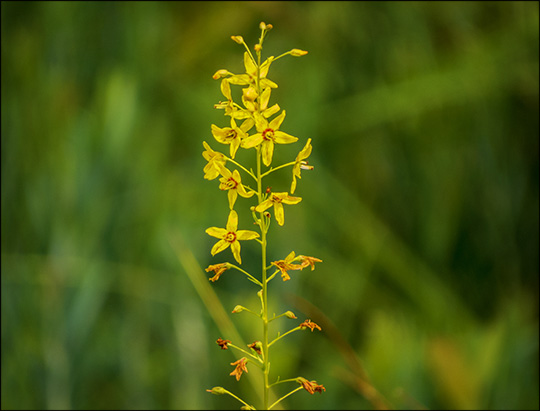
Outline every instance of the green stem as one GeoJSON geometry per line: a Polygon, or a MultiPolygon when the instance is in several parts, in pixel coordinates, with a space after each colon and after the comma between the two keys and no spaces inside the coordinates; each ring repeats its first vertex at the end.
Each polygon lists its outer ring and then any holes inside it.
{"type": "Polygon", "coordinates": [[[273,341],[268,344],[268,346],[270,346],[285,336],[297,330],[299,330],[302,328],[299,326],[295,328],[294,328],[283,334],[274,339],[273,341]]]}
{"type": "Polygon", "coordinates": [[[280,273],[280,270],[276,270],[271,276],[267,278],[267,284],[279,271],[280,273]]]}
{"type": "Polygon", "coordinates": [[[257,284],[262,287],[262,283],[250,274],[249,273],[233,264],[229,263],[230,266],[243,273],[253,282],[257,284]]]}
{"type": "MultiPolygon", "coordinates": [[[[248,355],[257,361],[255,364],[259,366],[261,362],[262,364],[262,360],[258,357],[243,349],[231,343],[229,343],[228,346],[232,347],[242,352],[247,355],[248,355]]],[[[250,361],[249,359],[246,360],[250,361]]]]}
{"type": "Polygon", "coordinates": [[[269,170],[261,175],[261,178],[264,177],[277,170],[288,166],[296,164],[296,161],[295,161],[284,164],[280,165],[281,166],[274,167],[269,170]]]}
{"type": "Polygon", "coordinates": [[[244,171],[249,175],[256,181],[257,181],[257,177],[250,171],[248,170],[243,166],[239,163],[232,159],[224,155],[224,156],[226,160],[231,162],[242,169],[244,171]]]}
{"type": "Polygon", "coordinates": [[[272,408],[280,402],[287,397],[300,390],[304,388],[301,386],[300,386],[279,399],[278,400],[268,407],[268,410],[272,409],[272,408]]]}
{"type": "Polygon", "coordinates": [[[254,409],[253,407],[240,398],[235,395],[229,391],[225,389],[224,388],[225,393],[231,396],[236,399],[240,402],[244,404],[245,406],[250,407],[247,409],[254,409]]]}
{"type": "Polygon", "coordinates": [[[292,379],[280,380],[279,380],[270,385],[270,387],[275,385],[287,382],[296,382],[298,381],[297,378],[290,378],[292,379]]]}

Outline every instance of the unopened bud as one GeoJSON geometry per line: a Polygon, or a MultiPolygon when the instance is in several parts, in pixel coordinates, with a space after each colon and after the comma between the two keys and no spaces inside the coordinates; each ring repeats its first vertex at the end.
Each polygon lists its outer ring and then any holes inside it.
{"type": "Polygon", "coordinates": [[[294,313],[290,311],[286,311],[288,312],[285,312],[285,316],[290,319],[297,319],[297,318],[294,314],[294,313]]]}
{"type": "Polygon", "coordinates": [[[297,49],[292,49],[290,52],[291,55],[294,56],[303,56],[307,54],[308,54],[308,52],[303,50],[297,49]]]}
{"type": "Polygon", "coordinates": [[[213,79],[218,79],[224,77],[225,77],[229,74],[230,74],[228,70],[223,69],[219,69],[213,76],[213,79]]]}
{"type": "Polygon", "coordinates": [[[261,30],[263,30],[267,29],[267,25],[263,22],[261,22],[259,26],[261,30]]]}
{"type": "Polygon", "coordinates": [[[260,44],[256,44],[254,47],[254,49],[256,52],[260,52],[262,50],[262,46],[260,44]]]}
{"type": "Polygon", "coordinates": [[[246,308],[240,305],[236,305],[233,310],[232,313],[238,313],[246,309],[246,308]]]}
{"type": "Polygon", "coordinates": [[[231,39],[239,44],[243,44],[244,42],[244,40],[242,36],[231,36],[231,39]]]}
{"type": "Polygon", "coordinates": [[[213,393],[211,394],[222,395],[227,393],[227,392],[223,387],[217,386],[219,387],[214,387],[210,390],[205,390],[208,392],[213,393]]]}

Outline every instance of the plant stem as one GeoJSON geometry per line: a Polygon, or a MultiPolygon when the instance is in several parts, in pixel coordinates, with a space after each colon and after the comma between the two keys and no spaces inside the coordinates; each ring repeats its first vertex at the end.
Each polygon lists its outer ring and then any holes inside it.
{"type": "Polygon", "coordinates": [[[302,389],[304,387],[299,387],[295,389],[279,399],[275,402],[268,408],[265,409],[269,409],[268,410],[272,408],[284,399],[289,396],[298,391],[302,389]]]}

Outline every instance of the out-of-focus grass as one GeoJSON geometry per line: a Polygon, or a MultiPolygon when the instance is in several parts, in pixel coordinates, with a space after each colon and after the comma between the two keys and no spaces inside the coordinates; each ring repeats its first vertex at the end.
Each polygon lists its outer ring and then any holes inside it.
{"type": "MultiPolygon", "coordinates": [[[[269,259],[281,259],[292,250],[324,259],[315,271],[296,273],[290,282],[271,282],[271,310],[287,310],[325,325],[322,333],[296,333],[284,341],[272,359],[272,375],[284,378],[301,375],[324,384],[328,391],[319,397],[300,392],[282,402],[285,408],[357,409],[388,406],[398,408],[538,408],[538,172],[538,4],[533,2],[401,3],[379,2],[35,2],[2,2],[2,138],[1,143],[2,409],[163,408],[191,409],[238,408],[236,400],[211,395],[204,390],[219,385],[245,396],[254,406],[260,402],[249,381],[259,373],[254,367],[238,384],[229,374],[234,356],[214,344],[233,325],[246,343],[261,337],[259,327],[247,314],[224,317],[236,304],[257,307],[254,285],[228,271],[218,283],[201,285],[198,269],[219,261],[208,253],[214,241],[203,230],[226,222],[227,199],[214,182],[203,180],[202,140],[218,148],[210,133],[210,123],[223,126],[227,119],[212,106],[223,97],[211,75],[219,68],[242,71],[242,48],[229,39],[235,33],[254,43],[260,20],[274,25],[263,52],[275,55],[295,47],[309,50],[308,56],[277,61],[269,77],[280,85],[271,95],[288,113],[282,128],[301,139],[297,145],[277,147],[275,162],[292,159],[310,136],[313,140],[312,173],[303,172],[296,194],[304,198],[301,205],[286,207],[285,227],[271,227],[269,259]]],[[[247,243],[241,251],[247,268],[257,270],[258,248],[247,243]]],[[[291,178],[288,171],[274,174],[267,184],[286,190],[291,178]]],[[[291,323],[281,322],[272,331],[286,331],[291,323]]]]}

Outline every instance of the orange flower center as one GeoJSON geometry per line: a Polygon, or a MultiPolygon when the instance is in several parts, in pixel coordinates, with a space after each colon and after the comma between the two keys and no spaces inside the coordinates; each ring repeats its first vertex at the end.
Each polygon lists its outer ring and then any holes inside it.
{"type": "Polygon", "coordinates": [[[236,233],[232,232],[228,232],[224,238],[224,240],[230,243],[234,242],[236,239],[236,233]]]}
{"type": "Polygon", "coordinates": [[[275,195],[272,195],[271,200],[272,202],[277,203],[281,203],[282,201],[282,199],[275,195]]]}
{"type": "Polygon", "coordinates": [[[273,141],[274,139],[274,130],[270,128],[268,128],[264,130],[262,134],[263,139],[269,141],[273,141]]]}

